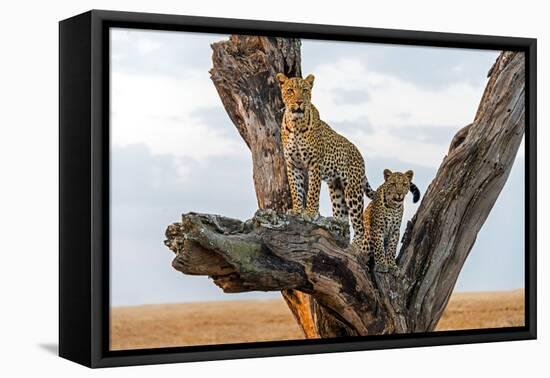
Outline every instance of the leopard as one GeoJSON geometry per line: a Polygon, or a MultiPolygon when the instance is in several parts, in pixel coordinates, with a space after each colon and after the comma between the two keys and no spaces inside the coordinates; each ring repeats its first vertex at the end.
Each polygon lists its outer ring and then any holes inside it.
{"type": "Polygon", "coordinates": [[[364,230],[362,217],[364,206],[364,195],[372,196],[374,192],[367,179],[364,159],[356,146],[342,135],[338,133],[320,118],[319,110],[312,104],[312,90],[315,77],[311,74],[304,77],[288,77],[282,73],[278,73],[275,78],[278,80],[284,105],[284,110],[281,128],[281,137],[287,177],[289,182],[292,205],[291,212],[313,218],[319,216],[319,199],[322,180],[327,183],[331,201],[333,217],[352,224],[354,233],[350,251],[357,252],[364,247],[364,230]]]}
{"type": "Polygon", "coordinates": [[[399,275],[399,269],[396,263],[395,257],[400,234],[400,230],[404,209],[404,200],[409,191],[413,194],[413,203],[417,203],[421,195],[420,190],[412,181],[414,173],[411,169],[405,172],[393,172],[387,168],[383,171],[384,183],[378,187],[374,194],[374,197],[365,210],[363,215],[365,230],[366,255],[363,260],[364,264],[370,267],[374,266],[374,272],[391,272],[399,275]]]}

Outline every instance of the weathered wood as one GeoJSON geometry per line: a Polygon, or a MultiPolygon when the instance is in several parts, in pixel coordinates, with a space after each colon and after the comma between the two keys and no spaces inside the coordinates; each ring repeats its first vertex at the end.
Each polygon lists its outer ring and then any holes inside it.
{"type": "MultiPolygon", "coordinates": [[[[288,292],[288,303],[304,331],[323,337],[431,331],[435,328],[448,301],[461,269],[476,238],[508,177],[525,129],[524,108],[525,62],[523,53],[502,52],[490,72],[490,78],[473,122],[458,132],[451,142],[450,148],[413,219],[409,222],[398,259],[401,274],[372,273],[346,249],[349,239],[349,226],[331,218],[323,218],[313,221],[282,213],[289,203],[285,176],[276,176],[285,183],[267,183],[277,189],[274,210],[259,210],[251,221],[242,222],[218,216],[192,213],[183,215],[182,221],[168,227],[166,245],[177,254],[173,266],[184,273],[209,275],[225,292],[239,292],[255,290],[288,292]]],[[[254,143],[248,128],[261,126],[244,120],[241,133],[249,146],[263,143],[259,138],[254,143]]],[[[272,158],[268,164],[283,163],[272,158]]],[[[257,194],[263,190],[256,188],[257,194]]]]}
{"type": "Polygon", "coordinates": [[[202,271],[221,272],[225,270],[224,274],[211,275],[215,284],[228,293],[252,291],[278,291],[286,289],[296,289],[304,293],[311,294],[319,304],[332,310],[340,322],[357,334],[367,334],[369,330],[375,333],[389,333],[394,331],[394,325],[387,321],[389,315],[384,314],[385,306],[381,303],[378,292],[369,278],[366,268],[347,252],[349,241],[349,226],[331,218],[321,218],[313,222],[307,221],[299,216],[279,214],[271,210],[258,210],[253,219],[239,225],[227,227],[218,225],[231,224],[219,216],[189,213],[182,216],[182,222],[172,225],[170,229],[179,231],[167,233],[167,246],[177,254],[173,266],[183,272],[198,270],[193,266],[188,266],[188,262],[203,261],[202,271]],[[211,259],[205,259],[204,248],[214,253],[211,259]],[[184,234],[185,243],[173,241],[184,234]]]}

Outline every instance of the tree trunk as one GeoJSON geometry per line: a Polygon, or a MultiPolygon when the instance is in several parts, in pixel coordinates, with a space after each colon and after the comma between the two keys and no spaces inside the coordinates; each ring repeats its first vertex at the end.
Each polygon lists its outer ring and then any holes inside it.
{"type": "Polygon", "coordinates": [[[293,76],[299,74],[299,42],[295,40],[251,37],[232,37],[230,41],[214,44],[214,65],[212,76],[224,105],[252,152],[256,190],[260,209],[251,220],[244,222],[215,215],[189,213],[182,216],[182,222],[168,226],[166,245],[175,253],[174,268],[186,274],[209,275],[224,292],[267,291],[283,291],[289,305],[308,337],[331,337],[343,335],[364,335],[430,331],[435,328],[446,306],[461,269],[481,228],[507,179],[524,133],[524,94],[525,62],[523,53],[502,52],[490,72],[490,78],[473,122],[458,132],[433,181],[426,192],[417,213],[409,223],[398,259],[401,275],[371,272],[345,250],[349,242],[349,226],[330,217],[308,222],[299,216],[283,214],[290,204],[278,131],[282,105],[273,77],[278,70],[293,76]]]}
{"type": "MultiPolygon", "coordinates": [[[[253,177],[257,200],[259,209],[271,209],[284,212],[291,208],[291,198],[285,170],[284,158],[280,138],[280,128],[284,107],[275,75],[281,71],[289,76],[301,76],[300,40],[268,37],[248,36],[240,36],[232,35],[228,41],[222,41],[213,44],[211,77],[226,111],[250,150],[253,164],[253,177]]],[[[310,297],[303,293],[289,289],[282,289],[282,295],[307,338],[314,338],[318,337],[313,319],[310,297]]]]}

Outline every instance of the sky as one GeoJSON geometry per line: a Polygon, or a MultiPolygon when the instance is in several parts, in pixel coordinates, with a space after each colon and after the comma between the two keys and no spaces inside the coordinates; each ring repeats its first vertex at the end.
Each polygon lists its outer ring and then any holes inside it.
{"type": "MultiPolygon", "coordinates": [[[[212,65],[210,44],[228,38],[224,35],[112,28],[111,33],[111,306],[200,301],[278,298],[281,294],[256,292],[226,295],[207,278],[184,275],[170,267],[174,254],[163,245],[165,226],[179,220],[182,213],[195,212],[215,213],[244,220],[251,218],[257,207],[253,185],[250,153],[225,112],[208,72],[212,65]]],[[[304,75],[311,73],[316,77],[311,99],[319,110],[321,118],[356,145],[365,159],[367,175],[372,186],[377,187],[382,183],[384,168],[398,171],[413,169],[415,182],[423,194],[436,173],[455,132],[472,121],[487,80],[487,74],[499,51],[471,50],[311,40],[302,40],[302,70],[304,75]]],[[[454,291],[506,290],[524,287],[524,148],[522,144],[508,180],[480,233],[459,277],[454,291]]],[[[324,183],[320,199],[320,213],[325,216],[331,215],[328,191],[324,183]]],[[[407,196],[403,224],[412,217],[418,206],[407,196]]]]}

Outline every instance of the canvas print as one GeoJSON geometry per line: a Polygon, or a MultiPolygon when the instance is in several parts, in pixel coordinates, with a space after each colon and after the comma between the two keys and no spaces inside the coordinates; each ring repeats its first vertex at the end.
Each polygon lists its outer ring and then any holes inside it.
{"type": "Polygon", "coordinates": [[[352,339],[371,336],[519,327],[525,326],[525,56],[520,52],[321,40],[303,38],[110,28],[110,350],[126,350],[330,338],[352,339]]]}

